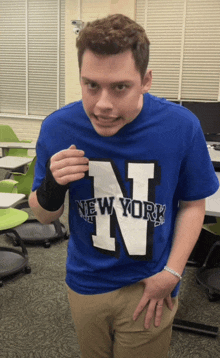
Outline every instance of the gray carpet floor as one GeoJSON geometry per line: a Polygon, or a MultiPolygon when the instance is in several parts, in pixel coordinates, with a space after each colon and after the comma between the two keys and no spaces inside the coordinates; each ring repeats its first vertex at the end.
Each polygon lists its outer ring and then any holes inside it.
{"type": "MultiPolygon", "coordinates": [[[[51,244],[51,248],[46,248],[42,245],[27,245],[29,263],[31,270],[30,274],[20,273],[4,281],[4,285],[0,290],[0,358],[79,358],[80,354],[76,334],[69,307],[65,282],[65,265],[68,241],[61,240],[51,244]]],[[[196,268],[187,266],[180,291],[179,302],[179,307],[176,318],[216,326],[220,328],[220,301],[210,303],[205,292],[196,282],[195,277],[196,268]]],[[[220,334],[215,338],[208,337],[174,330],[171,343],[170,358],[215,358],[220,357],[220,334]]],[[[61,218],[61,222],[68,228],[68,203],[66,199],[64,213],[61,218]]],[[[10,239],[5,235],[0,235],[0,246],[6,246],[13,247],[10,239]]],[[[0,170],[0,180],[4,178],[5,171],[0,170]]],[[[30,209],[23,209],[29,213],[29,218],[33,217],[30,209]]]]}

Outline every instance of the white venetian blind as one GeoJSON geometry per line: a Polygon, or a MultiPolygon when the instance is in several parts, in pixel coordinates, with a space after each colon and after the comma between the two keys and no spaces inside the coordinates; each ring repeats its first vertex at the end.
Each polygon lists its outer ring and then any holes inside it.
{"type": "Polygon", "coordinates": [[[137,1],[136,2],[136,19],[135,19],[137,23],[141,25],[141,26],[145,28],[145,14],[146,4],[146,0],[139,0],[137,1]]]}
{"type": "Polygon", "coordinates": [[[29,91],[28,95],[29,101],[29,114],[43,114],[48,113],[56,109],[57,103],[57,37],[58,27],[53,25],[57,24],[57,0],[43,1],[45,0],[29,0],[28,9],[28,73],[29,91]]]}
{"type": "Polygon", "coordinates": [[[1,0],[0,3],[0,112],[21,113],[25,113],[26,103],[26,80],[25,76],[26,72],[26,29],[25,25],[26,21],[26,0],[16,1],[18,0],[1,0]]]}
{"type": "Polygon", "coordinates": [[[168,0],[164,1],[158,0],[148,0],[146,3],[146,13],[145,24],[147,34],[151,43],[150,48],[150,59],[148,68],[153,69],[153,83],[150,92],[151,93],[160,97],[164,97],[171,100],[178,99],[180,74],[182,47],[182,36],[183,22],[184,0],[168,0]]]}
{"type": "Polygon", "coordinates": [[[1,106],[0,112],[5,113],[41,116],[47,115],[66,103],[65,102],[65,66],[64,62],[65,54],[64,42],[65,10],[65,0],[0,0],[0,7],[2,19],[0,26],[3,35],[1,41],[1,50],[0,55],[1,73],[0,86],[1,96],[0,100],[1,106]]]}
{"type": "Polygon", "coordinates": [[[220,70],[220,0],[137,0],[136,7],[136,18],[139,23],[144,26],[151,43],[150,50],[150,61],[149,66],[153,71],[153,82],[151,93],[171,100],[188,101],[204,101],[211,102],[220,100],[220,88],[219,84],[220,70]]]}
{"type": "Polygon", "coordinates": [[[59,85],[58,83],[59,89],[59,107],[60,107],[64,106],[66,102],[65,99],[65,0],[61,0],[60,3],[60,27],[59,46],[59,85]]]}
{"type": "Polygon", "coordinates": [[[181,98],[186,101],[190,100],[217,101],[218,97],[219,89],[220,63],[220,0],[187,0],[185,36],[184,47],[183,72],[181,98]]]}

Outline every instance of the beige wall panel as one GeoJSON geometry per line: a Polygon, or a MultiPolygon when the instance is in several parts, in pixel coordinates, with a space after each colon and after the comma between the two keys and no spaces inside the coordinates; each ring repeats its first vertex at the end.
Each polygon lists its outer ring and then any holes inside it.
{"type": "Polygon", "coordinates": [[[76,41],[76,36],[73,32],[73,26],[71,23],[72,20],[76,20],[80,19],[80,10],[78,5],[80,1],[76,0],[66,0],[66,4],[65,35],[65,104],[81,99],[81,90],[79,82],[79,76],[77,56],[76,47],[75,45],[76,41]]]}
{"type": "Polygon", "coordinates": [[[82,12],[82,19],[84,22],[93,21],[99,18],[102,18],[110,14],[110,1],[108,0],[82,0],[82,8],[81,6],[82,12]]]}
{"type": "Polygon", "coordinates": [[[135,12],[136,0],[111,0],[110,3],[110,13],[112,14],[116,13],[120,13],[125,15],[129,17],[134,20],[135,20],[135,12]]]}

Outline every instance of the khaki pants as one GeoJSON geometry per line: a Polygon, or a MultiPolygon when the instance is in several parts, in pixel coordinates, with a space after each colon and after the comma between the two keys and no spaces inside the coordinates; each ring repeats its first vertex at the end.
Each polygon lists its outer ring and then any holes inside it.
{"type": "Polygon", "coordinates": [[[82,295],[72,291],[68,286],[68,294],[72,315],[76,330],[82,358],[163,358],[167,357],[171,340],[172,328],[172,323],[178,307],[178,298],[173,299],[175,304],[172,312],[168,309],[166,303],[164,303],[162,321],[160,327],[155,327],[153,321],[149,330],[144,328],[144,321],[146,310],[142,312],[137,321],[133,321],[132,316],[143,294],[144,287],[142,283],[137,283],[118,290],[103,294],[91,295],[82,295]]]}

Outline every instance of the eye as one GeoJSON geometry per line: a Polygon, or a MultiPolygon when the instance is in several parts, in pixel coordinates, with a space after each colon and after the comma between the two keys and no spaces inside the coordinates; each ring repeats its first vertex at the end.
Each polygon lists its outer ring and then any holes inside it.
{"type": "Polygon", "coordinates": [[[118,92],[122,92],[123,91],[130,86],[123,84],[119,84],[115,87],[118,92]]]}
{"type": "Polygon", "coordinates": [[[88,88],[88,89],[93,90],[97,89],[98,87],[98,85],[94,82],[90,82],[86,83],[86,84],[88,88]]]}

